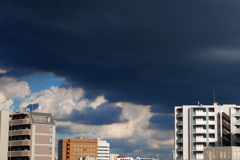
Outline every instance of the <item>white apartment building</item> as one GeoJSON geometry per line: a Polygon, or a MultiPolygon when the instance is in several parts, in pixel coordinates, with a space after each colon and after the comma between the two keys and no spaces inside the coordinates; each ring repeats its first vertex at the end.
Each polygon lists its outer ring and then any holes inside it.
{"type": "Polygon", "coordinates": [[[120,154],[110,154],[110,160],[117,160],[117,159],[119,155],[120,154]]]}
{"type": "Polygon", "coordinates": [[[190,105],[176,106],[174,111],[175,121],[175,131],[174,135],[175,151],[174,155],[176,160],[194,160],[199,159],[203,160],[203,148],[207,147],[230,146],[240,146],[240,106],[232,105],[218,105],[216,102],[212,105],[190,105]]]}
{"type": "Polygon", "coordinates": [[[97,138],[98,142],[98,160],[109,160],[110,158],[109,159],[110,153],[110,143],[106,143],[108,142],[104,140],[100,140],[99,138],[97,138]]]}

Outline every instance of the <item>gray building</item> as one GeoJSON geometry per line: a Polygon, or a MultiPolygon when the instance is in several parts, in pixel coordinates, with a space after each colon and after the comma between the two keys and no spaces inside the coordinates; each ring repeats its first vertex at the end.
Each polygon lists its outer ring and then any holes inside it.
{"type": "Polygon", "coordinates": [[[4,134],[8,134],[8,143],[6,147],[8,146],[8,153],[7,151],[8,160],[54,160],[55,154],[55,135],[56,133],[55,128],[55,124],[52,115],[47,113],[31,112],[15,112],[14,114],[10,114],[6,117],[5,122],[9,127],[4,134]]]}
{"type": "Polygon", "coordinates": [[[232,105],[218,105],[216,102],[212,105],[190,105],[176,106],[174,111],[175,123],[174,143],[175,145],[175,160],[181,160],[185,159],[190,160],[203,159],[203,149],[206,147],[232,146],[240,146],[240,106],[232,105]]]}

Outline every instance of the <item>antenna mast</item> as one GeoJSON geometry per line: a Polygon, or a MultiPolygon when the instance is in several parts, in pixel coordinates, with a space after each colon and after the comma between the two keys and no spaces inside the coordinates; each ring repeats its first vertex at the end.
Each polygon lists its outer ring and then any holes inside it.
{"type": "Polygon", "coordinates": [[[215,102],[215,90],[213,90],[214,98],[214,104],[215,102]]]}

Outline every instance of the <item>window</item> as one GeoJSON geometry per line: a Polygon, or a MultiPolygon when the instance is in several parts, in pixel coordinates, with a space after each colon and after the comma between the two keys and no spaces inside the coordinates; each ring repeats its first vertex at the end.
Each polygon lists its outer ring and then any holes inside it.
{"type": "Polygon", "coordinates": [[[79,149],[76,150],[79,151],[79,149]]]}
{"type": "Polygon", "coordinates": [[[86,151],[86,149],[83,150],[86,151]]]}
{"type": "Polygon", "coordinates": [[[86,145],[83,146],[86,147],[86,145]]]}
{"type": "Polygon", "coordinates": [[[84,155],[86,154],[85,152],[84,155]]]}
{"type": "Polygon", "coordinates": [[[89,149],[86,150],[89,151],[89,149]]]}
{"type": "Polygon", "coordinates": [[[83,146],[82,144],[81,147],[83,146]]]}
{"type": "Polygon", "coordinates": [[[92,145],[91,146],[92,148],[92,145]]]}
{"type": "Polygon", "coordinates": [[[81,154],[82,156],[82,153],[81,154]]]}
{"type": "Polygon", "coordinates": [[[78,146],[79,148],[79,145],[78,146]]]}
{"type": "Polygon", "coordinates": [[[52,127],[50,127],[50,132],[52,132],[52,127]]]}
{"type": "Polygon", "coordinates": [[[73,146],[76,147],[76,145],[73,146]]]}
{"type": "Polygon", "coordinates": [[[52,142],[52,137],[50,137],[50,142],[52,142]]]}
{"type": "Polygon", "coordinates": [[[95,148],[95,145],[94,146],[95,148]]]}
{"type": "Polygon", "coordinates": [[[95,156],[95,153],[94,154],[95,156]]]}
{"type": "Polygon", "coordinates": [[[76,153],[73,154],[76,155],[76,153]]]}
{"type": "Polygon", "coordinates": [[[94,151],[96,150],[94,149],[93,149],[94,151]]]}
{"type": "Polygon", "coordinates": [[[82,149],[81,150],[82,152],[82,149]]]}
{"type": "Polygon", "coordinates": [[[89,153],[86,154],[89,155],[89,153]]]}
{"type": "Polygon", "coordinates": [[[52,153],[52,148],[50,148],[50,153],[52,153]]]}
{"type": "Polygon", "coordinates": [[[92,153],[89,154],[92,155],[92,153]]]}
{"type": "Polygon", "coordinates": [[[76,149],[73,150],[76,151],[76,149]]]}
{"type": "Polygon", "coordinates": [[[92,149],[89,150],[92,151],[92,149]]]}
{"type": "Polygon", "coordinates": [[[89,145],[86,146],[89,147],[89,145]]]}

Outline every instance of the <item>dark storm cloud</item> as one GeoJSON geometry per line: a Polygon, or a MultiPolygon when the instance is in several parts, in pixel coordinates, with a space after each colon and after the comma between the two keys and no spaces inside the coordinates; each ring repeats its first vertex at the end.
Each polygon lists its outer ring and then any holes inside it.
{"type": "Polygon", "coordinates": [[[82,111],[76,110],[78,109],[73,109],[71,115],[70,115],[67,117],[63,117],[63,119],[57,119],[55,120],[62,121],[70,121],[74,123],[77,123],[89,125],[107,125],[115,123],[124,123],[128,121],[129,120],[122,120],[121,121],[120,116],[122,113],[122,109],[124,108],[118,107],[114,107],[106,103],[102,104],[95,109],[94,109],[91,107],[84,107],[82,111]]]}
{"type": "Polygon", "coordinates": [[[153,129],[168,130],[173,130],[174,128],[174,117],[171,115],[161,114],[156,115],[152,116],[149,120],[150,123],[148,127],[149,129],[153,129]]]}
{"type": "Polygon", "coordinates": [[[210,1],[206,3],[202,1],[168,1],[164,2],[156,1],[133,1],[129,2],[117,1],[96,1],[92,2],[72,1],[68,3],[61,1],[41,1],[37,2],[29,1],[9,1],[1,4],[4,17],[1,17],[0,32],[0,65],[6,68],[18,68],[36,71],[52,72],[65,78],[75,86],[82,86],[89,97],[102,93],[111,102],[126,101],[141,104],[151,104],[151,112],[173,112],[173,105],[194,104],[198,101],[204,104],[213,103],[212,92],[214,88],[221,103],[240,103],[239,96],[239,62],[240,58],[239,54],[240,22],[237,18],[240,16],[239,1],[210,1]]]}

